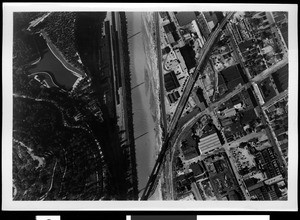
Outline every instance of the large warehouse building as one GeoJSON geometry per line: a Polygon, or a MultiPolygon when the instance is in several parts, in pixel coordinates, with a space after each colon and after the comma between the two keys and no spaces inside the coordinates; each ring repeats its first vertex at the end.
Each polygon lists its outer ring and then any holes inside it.
{"type": "Polygon", "coordinates": [[[218,136],[216,132],[205,137],[200,139],[200,141],[198,145],[200,153],[202,154],[206,154],[215,150],[216,149],[221,147],[221,144],[218,136]]]}

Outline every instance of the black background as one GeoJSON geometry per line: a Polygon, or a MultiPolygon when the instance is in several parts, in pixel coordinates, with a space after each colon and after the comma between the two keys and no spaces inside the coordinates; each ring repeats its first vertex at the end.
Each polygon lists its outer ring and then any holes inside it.
{"type": "Polygon", "coordinates": [[[145,216],[142,220],[196,220],[196,215],[220,215],[220,220],[222,220],[222,215],[270,215],[270,220],[280,219],[281,220],[288,220],[299,219],[299,215],[298,212],[241,212],[229,211],[223,212],[216,211],[212,212],[200,211],[194,212],[196,211],[187,212],[177,211],[172,212],[168,211],[132,211],[113,211],[109,212],[105,211],[63,211],[59,212],[55,211],[46,211],[44,212],[40,211],[36,212],[28,211],[1,211],[1,219],[18,220],[35,220],[36,215],[60,215],[61,220],[120,220],[126,220],[126,215],[132,215],[131,220],[139,220],[133,218],[133,215],[145,216]],[[169,218],[169,216],[177,216],[174,218],[169,218]]]}

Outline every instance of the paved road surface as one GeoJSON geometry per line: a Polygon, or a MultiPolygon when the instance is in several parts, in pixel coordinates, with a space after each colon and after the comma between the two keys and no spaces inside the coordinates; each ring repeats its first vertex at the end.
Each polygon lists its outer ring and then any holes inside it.
{"type": "Polygon", "coordinates": [[[256,82],[256,83],[261,81],[265,79],[270,76],[270,75],[283,67],[288,64],[288,58],[284,58],[284,59],[275,64],[269,68],[265,70],[258,75],[256,76],[252,79],[249,81],[255,82],[256,82]]]}

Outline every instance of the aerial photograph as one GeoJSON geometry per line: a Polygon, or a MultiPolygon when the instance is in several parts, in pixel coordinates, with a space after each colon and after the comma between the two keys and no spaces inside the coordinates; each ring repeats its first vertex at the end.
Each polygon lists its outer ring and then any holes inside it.
{"type": "Polygon", "coordinates": [[[287,11],[153,11],[146,12],[115,11],[23,11],[13,12],[12,89],[12,201],[97,201],[126,200],[130,201],[149,200],[210,201],[219,200],[288,201],[289,127],[288,120],[289,92],[289,41],[288,31],[289,17],[287,11]]]}

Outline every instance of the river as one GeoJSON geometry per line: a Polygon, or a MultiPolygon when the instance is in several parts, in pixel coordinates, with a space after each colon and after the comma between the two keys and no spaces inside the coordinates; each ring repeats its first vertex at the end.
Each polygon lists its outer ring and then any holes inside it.
{"type": "Polygon", "coordinates": [[[152,112],[153,108],[150,104],[151,95],[151,91],[146,73],[147,69],[146,57],[146,53],[144,49],[144,45],[142,25],[142,12],[126,12],[128,24],[128,39],[130,51],[130,56],[132,80],[131,84],[132,88],[138,85],[140,85],[132,90],[133,113],[134,133],[136,139],[135,143],[136,147],[136,151],[137,167],[139,183],[139,190],[143,189],[146,185],[149,176],[154,166],[157,151],[156,134],[155,130],[156,128],[155,118],[152,112]],[[148,134],[138,137],[146,132],[148,134]]]}

